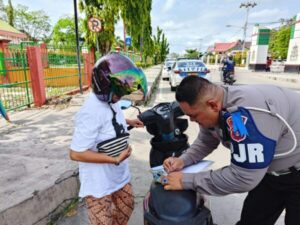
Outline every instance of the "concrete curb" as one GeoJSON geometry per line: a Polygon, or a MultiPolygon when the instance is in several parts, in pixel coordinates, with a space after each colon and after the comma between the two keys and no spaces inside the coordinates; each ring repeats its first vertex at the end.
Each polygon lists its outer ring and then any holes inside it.
{"type": "MultiPolygon", "coordinates": [[[[247,72],[252,75],[260,77],[265,77],[269,79],[285,82],[298,83],[300,83],[300,75],[296,73],[288,73],[264,72],[259,72],[252,71],[248,69],[241,67],[236,67],[236,75],[237,73],[237,76],[239,71],[243,71],[247,72]]],[[[218,73],[218,67],[219,69],[220,65],[207,65],[210,70],[215,72],[216,70],[218,73]]]]}
{"type": "MultiPolygon", "coordinates": [[[[298,77],[296,77],[298,75],[293,75],[291,76],[295,76],[295,78],[292,77],[288,75],[283,74],[279,75],[275,74],[272,74],[268,75],[263,75],[269,79],[271,79],[285,82],[298,83],[300,82],[300,76],[298,77]]],[[[260,75],[255,75],[258,76],[260,75]]]]}
{"type": "Polygon", "coordinates": [[[155,91],[160,81],[161,76],[162,72],[162,68],[164,67],[161,66],[159,73],[156,77],[153,83],[151,84],[153,85],[149,85],[148,88],[149,89],[148,94],[145,99],[144,104],[145,105],[147,105],[150,101],[153,94],[154,92],[155,94],[155,91]]]}
{"type": "Polygon", "coordinates": [[[300,83],[300,75],[295,73],[287,73],[265,72],[257,72],[245,69],[246,68],[239,68],[237,69],[243,70],[248,72],[252,75],[260,77],[264,77],[270,79],[283,82],[298,83],[300,83]]]}
{"type": "Polygon", "coordinates": [[[78,170],[73,171],[67,171],[51,186],[48,189],[33,193],[32,197],[12,207],[0,212],[0,225],[11,225],[15,224],[30,225],[39,225],[48,224],[52,219],[52,217],[57,217],[57,215],[61,213],[66,206],[69,205],[72,200],[78,196],[79,183],[78,176],[78,170]]]}

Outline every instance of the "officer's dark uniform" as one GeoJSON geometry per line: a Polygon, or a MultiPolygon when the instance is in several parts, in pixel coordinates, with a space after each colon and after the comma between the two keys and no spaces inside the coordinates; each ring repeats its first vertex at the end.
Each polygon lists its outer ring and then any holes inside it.
{"type": "Polygon", "coordinates": [[[212,129],[205,129],[200,126],[200,131],[198,137],[185,154],[180,157],[184,162],[185,166],[190,165],[202,159],[216,149],[220,142],[231,150],[231,162],[229,166],[213,171],[202,172],[197,174],[183,174],[183,189],[193,189],[201,193],[212,195],[226,195],[232,193],[250,192],[245,200],[239,225],[273,225],[284,209],[286,210],[286,225],[300,225],[300,219],[300,115],[299,94],[290,90],[270,85],[248,85],[246,86],[236,86],[224,87],[223,107],[226,112],[222,117],[218,126],[212,129]],[[234,116],[240,120],[246,129],[247,135],[241,135],[232,121],[234,116]],[[276,112],[291,126],[292,132],[282,120],[275,116],[276,112]],[[269,111],[272,114],[246,108],[253,107],[269,111]]]}
{"type": "Polygon", "coordinates": [[[235,62],[233,60],[227,59],[224,61],[223,70],[223,79],[224,81],[230,79],[229,74],[233,74],[234,72],[235,62]]]}

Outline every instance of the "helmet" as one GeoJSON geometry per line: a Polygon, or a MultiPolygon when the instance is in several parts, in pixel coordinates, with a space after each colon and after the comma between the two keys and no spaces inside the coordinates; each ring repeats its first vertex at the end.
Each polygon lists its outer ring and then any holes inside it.
{"type": "Polygon", "coordinates": [[[145,75],[141,69],[136,67],[134,63],[127,57],[118,53],[109,53],[98,60],[95,65],[93,70],[92,79],[92,88],[94,92],[100,100],[105,101],[110,101],[111,95],[115,94],[120,97],[127,95],[139,89],[143,91],[145,97],[147,93],[147,83],[145,75]]]}

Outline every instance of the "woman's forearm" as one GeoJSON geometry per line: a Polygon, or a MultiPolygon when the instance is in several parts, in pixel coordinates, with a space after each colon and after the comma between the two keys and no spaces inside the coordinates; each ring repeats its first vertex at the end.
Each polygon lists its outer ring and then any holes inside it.
{"type": "Polygon", "coordinates": [[[87,150],[83,152],[77,152],[70,149],[70,158],[75,161],[85,162],[94,163],[109,163],[114,164],[118,163],[118,159],[114,157],[112,157],[102,153],[98,153],[90,150],[87,150]]]}

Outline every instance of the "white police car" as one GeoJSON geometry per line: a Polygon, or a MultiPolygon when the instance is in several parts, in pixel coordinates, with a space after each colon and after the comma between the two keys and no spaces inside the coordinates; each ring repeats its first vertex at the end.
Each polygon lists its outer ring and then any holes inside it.
{"type": "Polygon", "coordinates": [[[162,72],[162,80],[169,80],[169,74],[175,62],[175,60],[166,60],[164,64],[164,66],[162,72]]]}
{"type": "Polygon", "coordinates": [[[175,91],[177,86],[179,85],[182,80],[183,79],[188,76],[197,76],[202,77],[210,81],[211,81],[211,78],[210,71],[202,61],[197,59],[179,59],[175,64],[173,68],[170,73],[170,78],[169,82],[171,87],[171,91],[175,91]]]}

